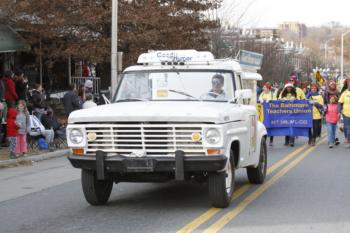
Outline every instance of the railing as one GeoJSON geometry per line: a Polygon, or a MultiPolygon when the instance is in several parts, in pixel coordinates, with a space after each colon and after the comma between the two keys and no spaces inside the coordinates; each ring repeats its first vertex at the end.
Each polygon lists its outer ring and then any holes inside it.
{"type": "Polygon", "coordinates": [[[100,77],[72,77],[72,83],[77,87],[75,88],[79,88],[80,85],[84,85],[87,79],[93,81],[93,94],[99,94],[100,92],[100,85],[101,81],[100,77]]]}

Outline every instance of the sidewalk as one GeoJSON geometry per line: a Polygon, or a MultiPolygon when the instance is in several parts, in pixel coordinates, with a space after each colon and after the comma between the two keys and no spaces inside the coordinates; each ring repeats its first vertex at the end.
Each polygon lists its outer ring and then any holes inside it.
{"type": "Polygon", "coordinates": [[[30,165],[34,162],[37,162],[49,159],[65,156],[69,155],[70,151],[69,149],[65,149],[57,150],[53,152],[49,152],[46,150],[42,150],[31,152],[28,153],[27,156],[18,158],[19,159],[9,159],[9,153],[8,148],[1,148],[0,151],[0,168],[15,167],[13,166],[24,165],[30,165]]]}

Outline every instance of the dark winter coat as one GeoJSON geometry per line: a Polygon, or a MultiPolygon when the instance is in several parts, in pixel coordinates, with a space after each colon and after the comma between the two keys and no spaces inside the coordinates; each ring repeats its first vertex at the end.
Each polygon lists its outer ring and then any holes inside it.
{"type": "Polygon", "coordinates": [[[26,100],[27,98],[26,99],[27,87],[27,83],[26,83],[22,80],[17,80],[15,83],[16,91],[19,100],[26,100]]]}
{"type": "Polygon", "coordinates": [[[70,113],[74,111],[82,108],[82,103],[79,98],[76,92],[74,91],[69,91],[64,95],[63,100],[63,102],[66,115],[69,116],[70,113]]]}

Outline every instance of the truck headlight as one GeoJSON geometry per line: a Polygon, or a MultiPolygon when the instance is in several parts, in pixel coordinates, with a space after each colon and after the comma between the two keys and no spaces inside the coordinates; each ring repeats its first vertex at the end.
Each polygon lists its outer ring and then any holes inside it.
{"type": "Polygon", "coordinates": [[[211,128],[213,129],[208,129],[205,136],[206,141],[210,144],[215,145],[213,144],[217,144],[219,143],[221,139],[221,135],[219,130],[217,129],[211,128]]]}
{"type": "Polygon", "coordinates": [[[70,132],[69,137],[70,141],[74,144],[78,144],[82,143],[83,139],[84,139],[84,135],[81,129],[72,129],[70,132]]]}

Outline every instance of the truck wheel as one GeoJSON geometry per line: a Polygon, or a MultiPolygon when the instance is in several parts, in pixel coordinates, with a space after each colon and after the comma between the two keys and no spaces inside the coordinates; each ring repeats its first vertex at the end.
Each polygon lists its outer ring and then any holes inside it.
{"type": "Polygon", "coordinates": [[[229,206],[234,189],[235,181],[235,166],[233,156],[233,152],[231,149],[230,154],[230,159],[228,164],[227,165],[226,171],[222,172],[214,173],[210,173],[208,178],[209,196],[213,206],[217,208],[225,208],[229,206]]]}
{"type": "Polygon", "coordinates": [[[257,167],[248,167],[247,170],[248,180],[249,178],[250,183],[255,184],[262,184],[264,181],[266,176],[267,166],[267,151],[266,140],[264,137],[261,142],[260,155],[259,159],[259,163],[257,167]]]}
{"type": "Polygon", "coordinates": [[[95,171],[87,170],[82,169],[82,172],[81,179],[83,191],[86,200],[89,204],[94,205],[102,205],[106,204],[110,196],[113,186],[113,181],[109,180],[97,180],[95,171]]]}

